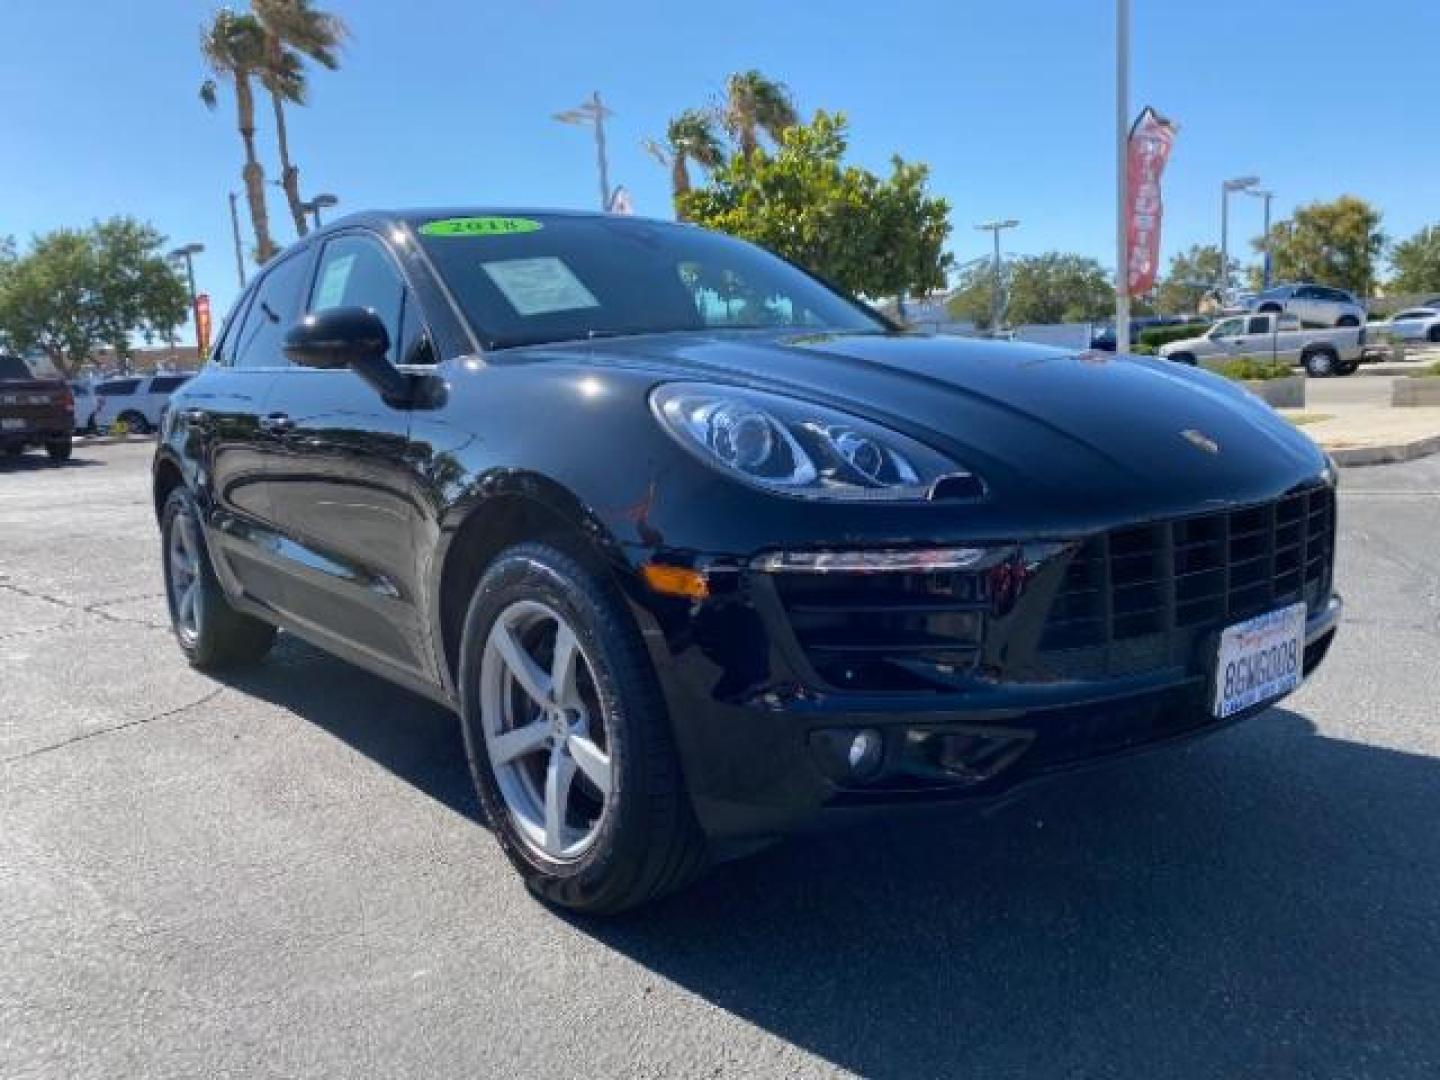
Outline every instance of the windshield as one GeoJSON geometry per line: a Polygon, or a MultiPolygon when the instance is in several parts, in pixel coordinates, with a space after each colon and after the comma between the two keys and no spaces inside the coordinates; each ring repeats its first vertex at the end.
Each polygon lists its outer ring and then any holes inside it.
{"type": "Polygon", "coordinates": [[[0,354],[0,380],[29,380],[33,378],[31,371],[26,364],[20,357],[8,354],[0,354]]]}
{"type": "Polygon", "coordinates": [[[1221,321],[1214,326],[1209,335],[1211,337],[1234,336],[1242,333],[1243,319],[1239,318],[1234,318],[1221,321]]]}
{"type": "Polygon", "coordinates": [[[792,328],[879,332],[888,328],[876,317],[788,263],[751,244],[696,228],[624,218],[535,216],[451,218],[419,226],[420,239],[487,349],[603,336],[715,329],[792,328]]]}

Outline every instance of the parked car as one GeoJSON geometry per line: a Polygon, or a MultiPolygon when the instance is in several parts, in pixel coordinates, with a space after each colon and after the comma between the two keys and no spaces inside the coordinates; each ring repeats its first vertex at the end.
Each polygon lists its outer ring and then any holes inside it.
{"type": "Polygon", "coordinates": [[[469,210],[354,215],[310,234],[265,265],[236,304],[201,375],[177,391],[160,433],[152,477],[167,597],[178,648],[203,669],[260,660],[280,627],[457,711],[479,797],[498,842],[533,891],[555,904],[596,914],[624,909],[684,885],[716,855],[750,850],[828,811],[999,794],[1058,772],[1213,731],[1268,708],[1317,667],[1336,634],[1334,472],[1315,443],[1227,379],[1154,359],[908,333],[781,259],[737,239],[689,226],[611,215],[469,210]]]}
{"type": "Polygon", "coordinates": [[[97,402],[95,425],[100,431],[108,430],[117,423],[123,423],[129,432],[146,435],[158,429],[161,416],[172,393],[192,377],[188,372],[144,376],[129,376],[107,379],[94,386],[97,402]]]}
{"type": "Polygon", "coordinates": [[[0,450],[8,457],[17,457],[28,448],[44,448],[52,461],[61,462],[69,459],[72,453],[73,419],[71,393],[66,383],[48,363],[0,352],[0,450]]]}
{"type": "MultiPolygon", "coordinates": [[[[1165,316],[1154,316],[1130,319],[1130,333],[1129,338],[1132,345],[1138,341],[1141,331],[1154,327],[1175,325],[1179,325],[1185,321],[1177,317],[1165,316]]],[[[1090,348],[1102,351],[1115,352],[1117,342],[1114,322],[1101,327],[1090,340],[1090,348]]]]}
{"type": "Polygon", "coordinates": [[[73,400],[72,411],[73,428],[76,433],[88,434],[95,431],[95,414],[98,407],[98,402],[92,385],[85,378],[68,381],[73,400]]]}
{"type": "Polygon", "coordinates": [[[1260,313],[1288,313],[1298,318],[1303,325],[1312,327],[1361,326],[1366,322],[1366,309],[1350,292],[1312,284],[1292,284],[1276,286],[1258,293],[1249,302],[1248,309],[1260,313]]]}
{"type": "Polygon", "coordinates": [[[1402,310],[1384,322],[1372,324],[1370,328],[1377,332],[1391,335],[1403,341],[1422,341],[1440,344],[1440,307],[1417,307],[1402,310]]]}
{"type": "Polygon", "coordinates": [[[1313,377],[1352,374],[1365,359],[1366,327],[1321,329],[1304,329],[1294,316],[1268,313],[1228,317],[1218,322],[1202,335],[1165,344],[1157,352],[1163,358],[1191,366],[1207,360],[1247,357],[1302,366],[1313,377]]]}

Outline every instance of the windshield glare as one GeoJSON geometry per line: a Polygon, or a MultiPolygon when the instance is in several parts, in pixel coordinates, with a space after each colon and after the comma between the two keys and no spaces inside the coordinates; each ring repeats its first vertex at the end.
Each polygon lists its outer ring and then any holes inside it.
{"type": "Polygon", "coordinates": [[[718,329],[792,328],[819,331],[885,331],[882,321],[790,264],[751,244],[696,228],[622,218],[529,216],[523,219],[489,219],[527,222],[526,230],[477,235],[428,235],[419,228],[421,241],[487,349],[618,335],[718,329]]]}

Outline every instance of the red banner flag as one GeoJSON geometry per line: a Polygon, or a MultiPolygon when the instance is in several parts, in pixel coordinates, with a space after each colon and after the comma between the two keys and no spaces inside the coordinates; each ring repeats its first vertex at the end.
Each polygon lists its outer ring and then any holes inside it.
{"type": "Polygon", "coordinates": [[[210,299],[208,294],[202,294],[195,296],[194,307],[194,312],[197,348],[199,357],[202,361],[208,358],[211,332],[211,320],[210,299]]]}
{"type": "Polygon", "coordinates": [[[1147,106],[1133,124],[1128,140],[1127,193],[1128,295],[1140,296],[1153,288],[1158,272],[1162,216],[1161,178],[1173,145],[1175,126],[1147,106]]]}

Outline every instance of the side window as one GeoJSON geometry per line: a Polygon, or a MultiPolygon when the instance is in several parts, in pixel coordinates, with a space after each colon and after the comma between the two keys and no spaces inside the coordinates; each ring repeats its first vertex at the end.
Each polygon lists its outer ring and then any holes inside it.
{"type": "Polygon", "coordinates": [[[1296,296],[1298,299],[1309,300],[1323,299],[1324,298],[1321,290],[1312,286],[1308,286],[1297,289],[1296,296]]]}
{"type": "Polygon", "coordinates": [[[1256,316],[1249,319],[1247,333],[1252,334],[1266,334],[1270,332],[1270,326],[1268,318],[1261,316],[1256,316]]]}
{"type": "Polygon", "coordinates": [[[153,379],[150,385],[150,393],[157,394],[169,394],[189,380],[187,376],[158,376],[153,379]]]}
{"type": "Polygon", "coordinates": [[[314,312],[331,308],[357,306],[373,309],[385,326],[391,343],[387,356],[394,363],[402,338],[402,309],[405,297],[405,286],[399,271],[379,242],[360,235],[343,235],[327,243],[321,256],[313,287],[308,310],[314,312]]]}
{"type": "Polygon", "coordinates": [[[287,364],[282,349],[283,337],[298,316],[305,269],[308,261],[302,253],[289,257],[271,267],[263,280],[258,283],[253,299],[237,333],[226,336],[235,338],[232,363],[237,367],[273,367],[287,364]]]}
{"type": "Polygon", "coordinates": [[[133,395],[139,383],[139,379],[123,379],[100,384],[97,388],[96,393],[103,396],[126,396],[133,395]]]}

